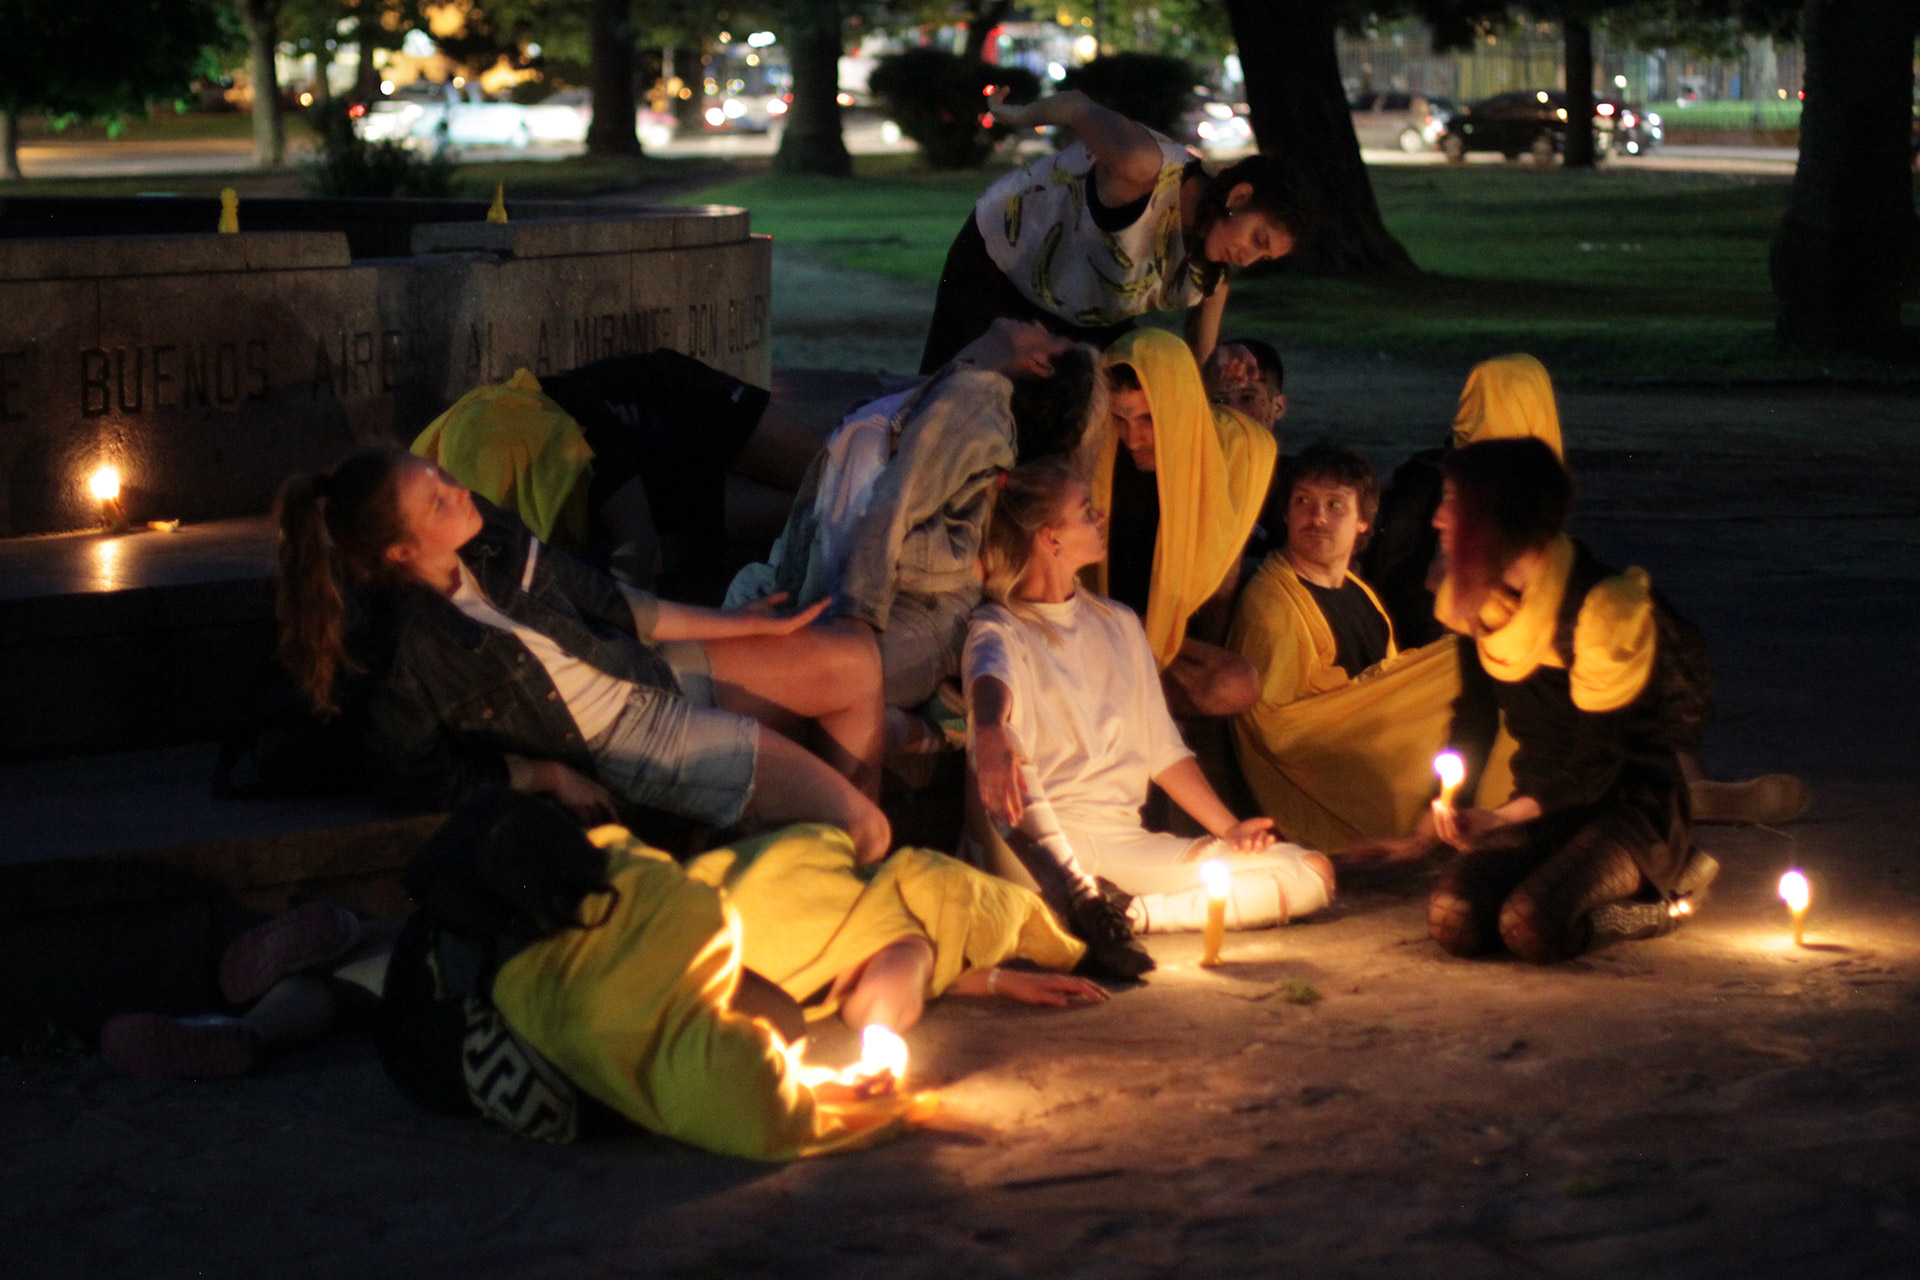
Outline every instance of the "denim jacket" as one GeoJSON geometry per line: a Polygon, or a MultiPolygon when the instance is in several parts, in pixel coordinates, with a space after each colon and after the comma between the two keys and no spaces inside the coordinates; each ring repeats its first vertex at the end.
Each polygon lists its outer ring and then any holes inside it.
{"type": "Polygon", "coordinates": [[[904,407],[896,445],[860,523],[838,593],[839,612],[884,630],[894,596],[900,592],[926,597],[943,595],[978,584],[976,564],[997,475],[1015,464],[1016,443],[1011,380],[999,373],[953,364],[904,407]]]}
{"type": "MultiPolygon", "coordinates": [[[[451,600],[427,587],[410,585],[396,592],[389,658],[373,684],[369,710],[368,746],[375,782],[393,801],[413,809],[447,808],[478,787],[507,784],[506,754],[559,761],[590,777],[596,773],[591,755],[551,678],[516,635],[469,619],[451,600]]],[[[458,552],[489,600],[505,615],[550,637],[565,651],[618,678],[679,695],[670,666],[641,632],[651,632],[653,598],[624,592],[612,579],[535,540],[518,519],[476,497],[484,528],[458,552]]]]}

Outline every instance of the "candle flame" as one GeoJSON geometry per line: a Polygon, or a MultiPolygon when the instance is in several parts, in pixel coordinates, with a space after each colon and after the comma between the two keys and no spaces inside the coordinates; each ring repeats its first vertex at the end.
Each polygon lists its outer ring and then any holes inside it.
{"type": "Polygon", "coordinates": [[[1458,753],[1451,751],[1443,751],[1434,758],[1433,769],[1443,786],[1450,792],[1461,784],[1465,775],[1464,762],[1458,753]]]}
{"type": "Polygon", "coordinates": [[[865,1077],[874,1077],[884,1072],[890,1074],[897,1085],[905,1080],[908,1061],[908,1049],[904,1040],[891,1029],[881,1024],[868,1024],[862,1031],[862,1057],[856,1069],[865,1077]]]}
{"type": "Polygon", "coordinates": [[[109,502],[118,498],[121,490],[121,476],[118,468],[109,464],[103,464],[94,470],[88,478],[87,485],[90,494],[97,502],[109,502]]]}
{"type": "Polygon", "coordinates": [[[1224,900],[1228,894],[1231,878],[1231,871],[1225,860],[1211,859],[1202,863],[1200,869],[1200,878],[1210,897],[1219,900],[1224,900]]]}
{"type": "Polygon", "coordinates": [[[1810,886],[1805,876],[1799,870],[1791,870],[1783,875],[1779,883],[1779,895],[1793,913],[1797,914],[1805,911],[1810,903],[1810,886]]]}

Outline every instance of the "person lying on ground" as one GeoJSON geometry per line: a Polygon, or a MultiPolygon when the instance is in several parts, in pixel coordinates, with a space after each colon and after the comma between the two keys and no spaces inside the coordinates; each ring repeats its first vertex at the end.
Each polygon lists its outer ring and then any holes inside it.
{"type": "Polygon", "coordinates": [[[689,561],[728,542],[764,546],[777,535],[822,436],[767,391],[668,348],[607,357],[565,372],[538,377],[523,368],[504,384],[475,387],[426,427],[413,442],[412,451],[440,465],[463,484],[521,517],[541,539],[576,554],[593,547],[626,580],[651,588],[661,564],[672,578],[683,576],[689,561]]]}
{"type": "Polygon", "coordinates": [[[1095,963],[1128,978],[1149,967],[1129,958],[1132,932],[1198,930],[1205,922],[1208,897],[1199,880],[1199,862],[1220,857],[1232,868],[1227,927],[1247,929],[1278,925],[1326,906],[1335,887],[1332,866],[1323,855],[1274,841],[1269,817],[1237,819],[1209,785],[1171,718],[1147,638],[1136,615],[1080,585],[1078,574],[1106,553],[1104,531],[1086,484],[1065,465],[1049,462],[1015,469],[999,492],[982,557],[989,600],[973,616],[964,658],[973,768],[981,810],[997,830],[974,829],[1000,865],[991,837],[1000,837],[1049,902],[1093,947],[1095,963]],[[1139,814],[1151,781],[1211,835],[1197,839],[1145,830],[1139,814]]]}
{"type": "MultiPolygon", "coordinates": [[[[1549,372],[1531,355],[1513,354],[1476,364],[1463,388],[1449,441],[1443,447],[1418,453],[1400,466],[1382,499],[1374,537],[1362,556],[1362,572],[1377,590],[1403,646],[1424,646],[1448,633],[1434,614],[1435,589],[1445,572],[1433,519],[1440,503],[1444,460],[1448,450],[1487,440],[1533,438],[1544,442],[1565,465],[1562,431],[1549,372]]],[[[1700,737],[1711,714],[1712,660],[1700,630],[1668,606],[1675,621],[1675,643],[1684,645],[1703,701],[1698,734],[1680,745],[1681,759],[1692,792],[1694,821],[1782,823],[1802,815],[1812,802],[1806,783],[1791,774],[1773,773],[1733,782],[1708,780],[1699,762],[1700,737]]]]}
{"type": "Polygon", "coordinates": [[[363,918],[341,906],[311,901],[281,913],[240,933],[224,950],[218,968],[218,986],[228,1005],[244,1012],[175,1017],[152,1013],[119,1014],[102,1025],[101,1053],[116,1069],[141,1078],[211,1079],[244,1075],[258,1068],[268,1056],[323,1039],[343,1013],[362,1003],[370,1006],[382,993],[387,962],[401,921],[363,918]]]}
{"type": "Polygon", "coordinates": [[[987,189],[954,241],[945,261],[921,366],[922,373],[938,369],[1000,317],[1036,320],[1064,336],[1104,348],[1134,326],[1137,318],[1157,310],[1188,310],[1188,337],[1199,359],[1211,353],[1228,296],[1226,269],[1286,256],[1309,232],[1305,179],[1292,165],[1258,154],[1211,175],[1189,150],[1071,89],[1020,107],[1007,102],[1004,88],[992,96],[990,107],[998,122],[1020,129],[1056,124],[1075,131],[1075,142],[1000,179],[987,189]]]}
{"type": "Polygon", "coordinates": [[[1094,565],[1089,585],[1140,615],[1170,704],[1177,716],[1232,716],[1251,708],[1259,692],[1251,664],[1222,648],[1243,553],[1267,493],[1278,454],[1272,433],[1233,410],[1208,403],[1193,355],[1179,339],[1161,330],[1143,329],[1122,338],[1106,355],[1113,438],[1098,451],[1091,472],[1095,506],[1110,513],[1109,552],[1094,565]]]}
{"type": "Polygon", "coordinates": [[[374,775],[393,799],[417,808],[443,808],[486,783],[546,793],[591,820],[611,820],[622,803],[652,806],[711,826],[765,828],[805,819],[846,826],[864,860],[886,855],[890,826],[874,803],[884,731],[877,656],[870,637],[841,628],[813,626],[818,608],[780,619],[769,612],[725,613],[667,602],[617,583],[533,538],[518,520],[477,499],[430,463],[397,450],[371,449],[354,454],[331,473],[292,479],[280,495],[280,657],[317,710],[327,710],[343,660],[343,581],[370,590],[392,616],[388,651],[371,677],[368,736],[374,775]],[[816,729],[826,764],[785,735],[816,729]]]}
{"type": "Polygon", "coordinates": [[[821,826],[795,826],[698,856],[684,867],[615,825],[584,833],[564,815],[532,797],[494,794],[473,800],[456,812],[407,876],[420,907],[393,951],[381,1042],[383,1065],[410,1099],[437,1110],[487,1116],[524,1135],[564,1141],[608,1116],[723,1154],[777,1161],[861,1145],[898,1130],[910,1101],[897,1078],[826,1080],[798,1054],[809,1025],[838,1013],[850,1026],[907,1030],[940,995],[991,996],[1056,1007],[1104,1000],[1102,988],[1064,973],[1083,953],[1034,896],[935,852],[906,849],[876,867],[861,867],[844,832],[821,826]],[[523,884],[528,878],[550,881],[503,901],[482,890],[482,911],[474,912],[474,885],[523,884]],[[520,875],[486,874],[502,866],[524,868],[520,875]]]}
{"type": "Polygon", "coordinates": [[[771,562],[742,570],[727,597],[735,607],[771,589],[806,607],[831,597],[835,614],[872,630],[877,636],[888,706],[917,708],[958,671],[968,616],[979,599],[978,548],[995,478],[1020,461],[1073,453],[1105,403],[1096,354],[1031,323],[998,323],[926,384],[875,403],[847,423],[815,461],[771,562]]]}
{"type": "MultiPolygon", "coordinates": [[[[1283,548],[1268,555],[1240,597],[1227,647],[1251,663],[1261,684],[1258,703],[1234,720],[1235,745],[1242,772],[1262,812],[1272,815],[1280,832],[1301,845],[1339,855],[1358,837],[1398,836],[1413,830],[1432,795],[1431,760],[1445,745],[1459,683],[1457,654],[1451,638],[1407,653],[1400,650],[1380,599],[1353,570],[1353,559],[1369,532],[1379,494],[1373,470],[1363,457],[1344,447],[1320,441],[1286,464],[1276,487],[1288,512],[1283,548]]],[[[1504,801],[1512,786],[1504,766],[1509,741],[1494,768],[1483,771],[1482,793],[1504,801]]]]}
{"type": "Polygon", "coordinates": [[[1462,688],[1450,737],[1471,785],[1502,721],[1515,740],[1513,797],[1495,808],[1434,806],[1409,838],[1365,842],[1356,852],[1415,858],[1447,845],[1458,852],[1429,898],[1429,933],[1451,955],[1472,956],[1503,948],[1520,959],[1543,963],[1567,959],[1614,940],[1656,936],[1682,924],[1703,900],[1718,864],[1691,844],[1688,794],[1674,743],[1688,734],[1700,702],[1664,603],[1638,567],[1617,574],[1564,532],[1573,494],[1566,471],[1547,443],[1532,438],[1489,441],[1451,450],[1442,462],[1444,492],[1435,517],[1448,570],[1436,602],[1442,620],[1458,633],[1462,688]]]}

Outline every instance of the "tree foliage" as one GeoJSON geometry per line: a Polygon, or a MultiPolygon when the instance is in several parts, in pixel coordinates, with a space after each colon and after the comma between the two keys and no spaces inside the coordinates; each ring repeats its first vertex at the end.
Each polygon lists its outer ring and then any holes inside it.
{"type": "Polygon", "coordinates": [[[194,79],[216,77],[219,69],[211,51],[228,40],[223,8],[208,0],[51,0],[0,0],[0,28],[9,38],[0,41],[0,109],[17,115],[36,113],[94,119],[144,112],[149,102],[184,97],[194,79]]]}
{"type": "Polygon", "coordinates": [[[1196,69],[1183,59],[1152,53],[1123,52],[1104,56],[1069,70],[1060,85],[1064,89],[1077,89],[1098,103],[1165,135],[1179,136],[1183,117],[1193,99],[1193,88],[1198,81],[1196,69]]]}
{"type": "Polygon", "coordinates": [[[986,90],[993,85],[1008,85],[1014,102],[1030,101],[1038,94],[1038,80],[1031,73],[1016,67],[998,67],[930,47],[914,48],[882,58],[871,74],[869,86],[905,135],[917,142],[928,165],[937,169],[969,168],[983,163],[997,141],[1010,131],[1002,124],[982,125],[986,90]]]}

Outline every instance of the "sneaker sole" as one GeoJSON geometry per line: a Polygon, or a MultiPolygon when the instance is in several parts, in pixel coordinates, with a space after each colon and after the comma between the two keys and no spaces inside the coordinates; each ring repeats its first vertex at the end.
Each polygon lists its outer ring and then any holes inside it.
{"type": "Polygon", "coordinates": [[[238,1020],[225,1020],[215,1023],[191,1023],[157,1014],[128,1014],[109,1020],[101,1030],[101,1053],[111,1065],[131,1076],[152,1079],[212,1079],[245,1075],[257,1067],[262,1053],[259,1037],[238,1020]]]}
{"type": "Polygon", "coordinates": [[[332,904],[315,902],[298,906],[238,936],[222,956],[218,981],[223,996],[232,1004],[241,1005],[255,1001],[281,979],[339,958],[353,947],[359,931],[353,914],[332,904]]]}

